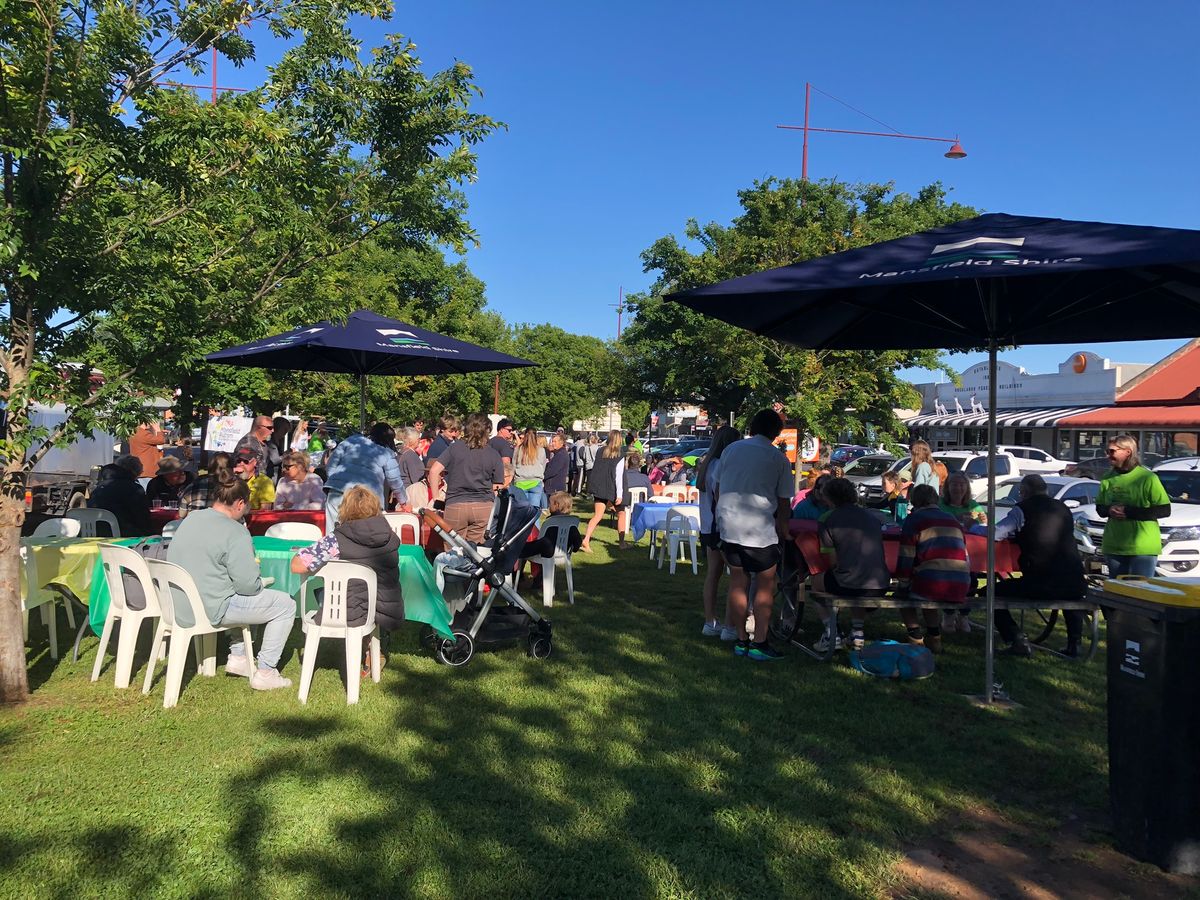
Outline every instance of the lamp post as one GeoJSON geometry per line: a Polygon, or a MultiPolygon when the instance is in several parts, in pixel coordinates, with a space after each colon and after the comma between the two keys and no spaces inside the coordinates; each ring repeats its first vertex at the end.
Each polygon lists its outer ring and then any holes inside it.
{"type": "MultiPolygon", "coordinates": [[[[776,125],[778,129],[803,131],[801,181],[807,181],[808,150],[809,133],[814,132],[898,138],[945,143],[952,145],[943,156],[952,159],[962,159],[967,155],[957,137],[951,138],[924,136],[903,133],[893,128],[887,132],[866,131],[812,127],[809,123],[812,85],[806,81],[805,89],[804,125],[776,125]]],[[[832,99],[851,107],[837,98],[827,94],[832,99]]],[[[892,128],[885,123],[879,122],[886,127],[892,128]]],[[[853,110],[863,115],[860,110],[853,110]]]]}

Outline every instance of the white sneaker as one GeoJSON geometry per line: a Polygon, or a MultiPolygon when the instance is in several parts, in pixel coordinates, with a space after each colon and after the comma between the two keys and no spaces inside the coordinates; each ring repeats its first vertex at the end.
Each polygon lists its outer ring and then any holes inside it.
{"type": "Polygon", "coordinates": [[[732,642],[737,640],[738,636],[737,630],[729,626],[722,626],[720,633],[720,640],[727,642],[732,642]]]}
{"type": "Polygon", "coordinates": [[[957,624],[959,632],[966,634],[971,633],[972,627],[968,618],[964,613],[958,617],[957,624]]]}
{"type": "MultiPolygon", "coordinates": [[[[819,653],[824,653],[828,652],[829,645],[828,632],[822,634],[820,638],[812,645],[812,649],[819,653]]],[[[842,636],[837,634],[835,644],[835,650],[842,650],[844,646],[844,642],[842,636]]]]}
{"type": "Polygon", "coordinates": [[[708,637],[719,636],[722,632],[722,626],[715,620],[713,621],[706,621],[702,629],[702,635],[708,637]]]}
{"type": "Polygon", "coordinates": [[[232,676],[247,677],[251,676],[247,657],[244,655],[237,656],[229,655],[225,666],[225,673],[232,676]]]}
{"type": "Polygon", "coordinates": [[[275,669],[268,669],[260,668],[251,676],[250,683],[251,689],[265,691],[291,687],[292,680],[285,678],[275,669]]]}

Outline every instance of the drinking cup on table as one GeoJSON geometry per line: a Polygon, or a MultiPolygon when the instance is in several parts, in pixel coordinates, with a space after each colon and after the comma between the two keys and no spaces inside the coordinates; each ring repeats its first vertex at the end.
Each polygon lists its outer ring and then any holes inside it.
{"type": "Polygon", "coordinates": [[[261,509],[265,511],[269,511],[274,509],[274,502],[266,502],[261,505],[261,509]]]}
{"type": "Polygon", "coordinates": [[[152,509],[158,510],[162,508],[163,504],[161,499],[156,498],[152,501],[151,505],[152,509]]]}

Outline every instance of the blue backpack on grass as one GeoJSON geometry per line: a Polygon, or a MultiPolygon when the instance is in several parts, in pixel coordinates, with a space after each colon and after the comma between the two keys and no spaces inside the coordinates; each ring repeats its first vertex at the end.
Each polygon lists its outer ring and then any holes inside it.
{"type": "Polygon", "coordinates": [[[933,675],[935,667],[934,658],[930,650],[922,646],[887,640],[869,644],[861,651],[852,651],[849,655],[850,666],[861,673],[879,677],[906,680],[922,679],[933,675]]]}

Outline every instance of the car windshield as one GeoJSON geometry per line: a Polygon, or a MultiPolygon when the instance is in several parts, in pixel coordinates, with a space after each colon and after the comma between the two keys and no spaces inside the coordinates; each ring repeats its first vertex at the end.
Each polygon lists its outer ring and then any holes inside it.
{"type": "Polygon", "coordinates": [[[888,458],[873,459],[867,458],[860,458],[845,470],[846,476],[877,476],[888,470],[894,464],[895,460],[888,458]]]}
{"type": "Polygon", "coordinates": [[[962,469],[967,459],[960,457],[951,457],[947,458],[936,458],[946,466],[948,472],[954,472],[962,469]]]}
{"type": "Polygon", "coordinates": [[[1156,473],[1172,502],[1200,504],[1200,471],[1161,471],[1156,473]]]}

